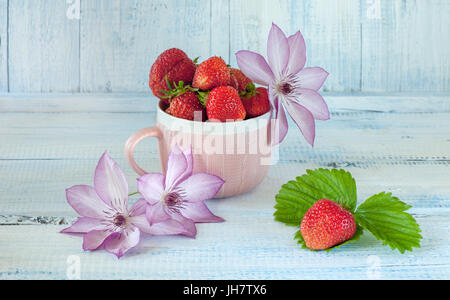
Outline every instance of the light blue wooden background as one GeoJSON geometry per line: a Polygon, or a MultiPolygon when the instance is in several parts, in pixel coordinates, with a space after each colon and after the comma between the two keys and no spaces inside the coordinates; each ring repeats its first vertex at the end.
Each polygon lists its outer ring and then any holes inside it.
{"type": "Polygon", "coordinates": [[[159,53],[168,47],[181,47],[192,57],[219,55],[235,65],[234,52],[243,49],[255,50],[265,54],[266,40],[272,20],[291,34],[300,28],[307,40],[309,65],[320,65],[332,74],[323,90],[334,92],[402,92],[429,91],[450,92],[450,0],[323,0],[172,0],[168,1],[150,0],[80,0],[81,10],[80,18],[68,19],[67,12],[75,0],[0,0],[0,92],[27,93],[69,92],[73,93],[134,92],[148,92],[147,81],[149,68],[159,53]]]}

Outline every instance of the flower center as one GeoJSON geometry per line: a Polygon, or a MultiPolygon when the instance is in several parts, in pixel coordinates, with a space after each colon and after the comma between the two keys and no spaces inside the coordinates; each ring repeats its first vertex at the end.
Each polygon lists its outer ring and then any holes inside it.
{"type": "Polygon", "coordinates": [[[184,194],[185,194],[183,190],[178,188],[166,194],[163,198],[164,203],[165,203],[169,210],[173,212],[179,213],[180,211],[184,206],[184,198],[183,200],[184,194]]]}
{"type": "Polygon", "coordinates": [[[182,200],[179,194],[175,192],[170,192],[172,193],[168,193],[165,198],[165,203],[169,206],[173,206],[180,202],[182,200]]]}
{"type": "Polygon", "coordinates": [[[126,224],[127,220],[126,219],[123,215],[119,214],[117,215],[113,218],[113,224],[118,227],[122,227],[126,224]]]}
{"type": "Polygon", "coordinates": [[[289,83],[282,83],[279,87],[279,91],[283,94],[285,95],[289,95],[294,89],[289,83]]]}

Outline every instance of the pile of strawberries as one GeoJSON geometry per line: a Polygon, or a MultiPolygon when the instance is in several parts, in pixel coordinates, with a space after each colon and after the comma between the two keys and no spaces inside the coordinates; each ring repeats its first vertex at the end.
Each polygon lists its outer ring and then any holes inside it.
{"type": "Polygon", "coordinates": [[[253,82],[238,69],[229,67],[222,58],[214,56],[198,65],[196,61],[191,60],[182,50],[174,48],[165,51],[159,56],[151,68],[149,85],[154,95],[164,102],[166,112],[176,117],[189,120],[194,120],[194,116],[201,114],[203,122],[208,120],[218,122],[239,121],[263,115],[270,111],[270,104],[267,89],[261,87],[256,88],[253,82]]]}

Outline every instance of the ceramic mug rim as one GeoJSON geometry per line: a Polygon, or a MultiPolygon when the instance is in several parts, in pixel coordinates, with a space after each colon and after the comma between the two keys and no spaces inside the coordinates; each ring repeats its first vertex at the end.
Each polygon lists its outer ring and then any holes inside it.
{"type": "Polygon", "coordinates": [[[268,127],[271,113],[270,112],[258,117],[246,120],[235,122],[203,122],[187,120],[175,117],[167,113],[163,108],[165,105],[164,101],[160,101],[157,107],[157,123],[165,126],[169,128],[175,128],[179,131],[183,131],[192,133],[194,129],[194,133],[201,131],[210,134],[225,135],[231,132],[236,133],[254,131],[268,127]]]}

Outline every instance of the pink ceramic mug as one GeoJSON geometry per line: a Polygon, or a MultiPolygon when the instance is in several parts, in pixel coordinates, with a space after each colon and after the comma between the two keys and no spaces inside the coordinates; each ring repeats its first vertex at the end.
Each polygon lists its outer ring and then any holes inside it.
{"type": "Polygon", "coordinates": [[[192,148],[194,165],[194,173],[209,173],[220,177],[226,181],[216,198],[224,198],[239,195],[251,190],[260,184],[266,176],[272,163],[272,148],[270,140],[269,121],[270,115],[269,113],[258,118],[237,122],[218,123],[214,122],[198,122],[175,118],[165,112],[166,105],[161,101],[157,110],[157,125],[138,131],[129,138],[125,146],[126,157],[131,167],[141,176],[148,173],[137,165],[133,153],[135,146],[145,138],[153,137],[158,139],[160,159],[162,170],[166,171],[167,160],[173,146],[177,144],[183,149],[192,148]]]}

